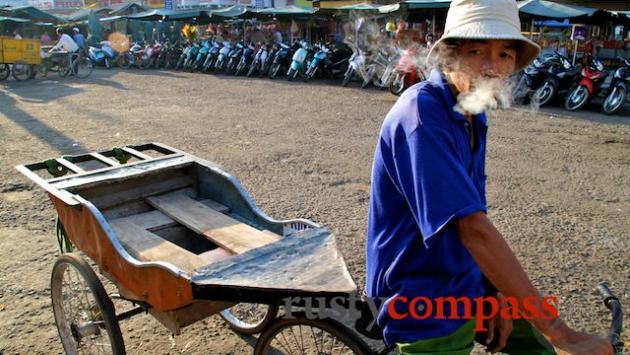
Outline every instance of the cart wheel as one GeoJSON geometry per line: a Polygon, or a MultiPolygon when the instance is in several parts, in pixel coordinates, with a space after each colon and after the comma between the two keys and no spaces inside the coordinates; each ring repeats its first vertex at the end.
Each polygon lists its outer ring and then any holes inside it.
{"type": "Polygon", "coordinates": [[[6,80],[9,76],[11,72],[9,65],[5,64],[0,64],[0,80],[6,80]]]}
{"type": "Polygon", "coordinates": [[[220,315],[226,322],[230,328],[237,332],[245,334],[254,334],[259,333],[264,329],[275,319],[278,312],[278,307],[274,305],[269,305],[250,303],[240,303],[232,307],[221,312],[220,315]]]}
{"type": "Polygon", "coordinates": [[[117,355],[125,355],[125,349],[123,339],[113,304],[94,271],[80,256],[71,253],[60,256],[53,267],[51,282],[51,292],[52,304],[55,320],[61,341],[66,354],[90,354],[101,353],[117,355]]]}
{"type": "Polygon", "coordinates": [[[372,352],[359,337],[342,324],[332,319],[307,319],[304,313],[294,314],[292,319],[280,318],[262,333],[259,337],[254,350],[254,355],[307,354],[340,354],[344,355],[355,354],[367,354],[372,352]]]}
{"type": "Polygon", "coordinates": [[[85,57],[79,57],[74,64],[75,66],[76,76],[81,79],[86,78],[91,74],[93,70],[93,66],[92,62],[89,58],[85,57]]]}
{"type": "Polygon", "coordinates": [[[15,80],[18,81],[22,81],[27,80],[31,77],[32,73],[32,69],[30,65],[25,63],[26,62],[17,61],[19,62],[14,63],[12,67],[12,74],[15,80]]]}

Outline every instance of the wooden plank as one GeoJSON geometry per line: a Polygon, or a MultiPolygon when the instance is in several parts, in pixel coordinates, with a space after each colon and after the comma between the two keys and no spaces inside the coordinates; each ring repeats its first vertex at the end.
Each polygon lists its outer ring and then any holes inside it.
{"type": "Polygon", "coordinates": [[[187,187],[193,184],[193,179],[189,176],[181,176],[178,177],[143,186],[128,190],[124,190],[91,198],[90,201],[96,206],[102,209],[108,208],[120,204],[130,201],[143,198],[162,193],[166,191],[170,191],[187,187]]]}
{"type": "Polygon", "coordinates": [[[203,200],[199,200],[199,202],[217,211],[223,213],[225,213],[229,212],[229,207],[228,207],[213,200],[209,199],[201,199],[203,200]]]}
{"type": "Polygon", "coordinates": [[[113,220],[109,222],[121,243],[130,254],[139,260],[144,261],[159,261],[169,263],[189,273],[196,268],[207,264],[206,260],[176,245],[161,238],[157,235],[141,228],[124,218],[117,220],[113,220]]]}
{"type": "Polygon", "coordinates": [[[89,153],[89,155],[102,162],[110,166],[119,166],[120,164],[119,162],[112,159],[110,159],[101,154],[97,152],[91,152],[93,153],[89,153]]]}
{"type": "Polygon", "coordinates": [[[227,250],[237,254],[280,240],[280,235],[270,235],[208,207],[182,193],[175,192],[158,196],[147,198],[147,202],[177,221],[198,233],[204,235],[216,244],[227,250]]]}
{"type": "Polygon", "coordinates": [[[127,221],[143,229],[150,231],[154,231],[160,229],[177,225],[178,223],[160,211],[155,210],[149,212],[141,213],[113,220],[114,222],[123,221],[121,220],[127,221]]]}
{"type": "Polygon", "coordinates": [[[201,258],[207,263],[205,264],[210,264],[219,261],[224,260],[232,256],[233,256],[233,254],[221,248],[217,248],[200,254],[197,256],[201,258]]]}
{"type": "Polygon", "coordinates": [[[55,160],[60,164],[64,166],[75,173],[81,173],[85,172],[83,169],[69,161],[65,159],[61,158],[55,160]]]}
{"type": "Polygon", "coordinates": [[[139,159],[145,160],[149,160],[153,158],[149,155],[145,154],[130,147],[123,147],[122,150],[139,159]]]}

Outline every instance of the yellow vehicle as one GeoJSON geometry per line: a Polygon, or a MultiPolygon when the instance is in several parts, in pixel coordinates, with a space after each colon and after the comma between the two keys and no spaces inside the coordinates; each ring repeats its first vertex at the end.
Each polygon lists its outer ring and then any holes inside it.
{"type": "Polygon", "coordinates": [[[40,48],[40,41],[36,39],[16,39],[8,37],[0,37],[0,80],[5,80],[11,73],[17,81],[29,79],[32,76],[34,67],[41,63],[40,48]]]}

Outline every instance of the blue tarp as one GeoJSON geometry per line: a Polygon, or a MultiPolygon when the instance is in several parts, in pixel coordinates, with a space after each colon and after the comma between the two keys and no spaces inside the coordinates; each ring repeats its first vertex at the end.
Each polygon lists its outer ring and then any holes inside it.
{"type": "Polygon", "coordinates": [[[577,17],[586,15],[589,16],[593,15],[598,10],[596,9],[571,5],[561,4],[543,0],[526,0],[517,3],[519,8],[519,12],[531,15],[536,17],[549,18],[556,18],[563,19],[577,17]]]}

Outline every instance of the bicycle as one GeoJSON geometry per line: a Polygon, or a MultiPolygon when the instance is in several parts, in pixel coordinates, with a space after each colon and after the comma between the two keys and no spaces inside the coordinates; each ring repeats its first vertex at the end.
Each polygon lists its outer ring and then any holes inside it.
{"type": "Polygon", "coordinates": [[[93,72],[93,65],[90,59],[81,52],[77,53],[70,53],[62,51],[54,51],[47,55],[42,62],[37,71],[44,77],[47,76],[47,71],[57,71],[60,77],[65,77],[69,75],[74,75],[79,78],[86,78],[93,72]]]}

